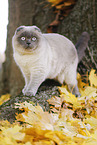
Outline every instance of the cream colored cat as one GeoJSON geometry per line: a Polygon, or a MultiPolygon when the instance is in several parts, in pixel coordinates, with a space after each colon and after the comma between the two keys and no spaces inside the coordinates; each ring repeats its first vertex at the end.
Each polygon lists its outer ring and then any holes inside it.
{"type": "Polygon", "coordinates": [[[29,96],[35,95],[39,87],[43,81],[48,78],[50,79],[54,79],[58,80],[62,85],[64,81],[67,84],[70,91],[77,96],[81,96],[78,89],[76,76],[77,72],[78,59],[78,55],[75,47],[71,41],[65,37],[61,35],[52,33],[50,34],[43,34],[38,27],[34,26],[20,26],[16,31],[13,37],[12,43],[13,45],[13,54],[15,61],[19,67],[24,77],[25,81],[25,85],[22,91],[24,95],[28,95],[29,96]]]}

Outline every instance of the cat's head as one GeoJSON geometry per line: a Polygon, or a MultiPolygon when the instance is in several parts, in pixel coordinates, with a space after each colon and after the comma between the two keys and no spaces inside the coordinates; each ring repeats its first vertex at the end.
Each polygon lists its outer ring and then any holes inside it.
{"type": "Polygon", "coordinates": [[[35,26],[21,26],[17,28],[13,37],[12,43],[14,48],[18,50],[18,51],[22,51],[31,52],[35,50],[35,48],[36,50],[41,40],[42,33],[41,32],[39,28],[35,26]]]}

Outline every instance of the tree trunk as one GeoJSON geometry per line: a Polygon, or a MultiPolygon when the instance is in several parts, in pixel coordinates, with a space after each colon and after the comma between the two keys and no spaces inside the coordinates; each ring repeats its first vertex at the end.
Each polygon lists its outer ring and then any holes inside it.
{"type": "Polygon", "coordinates": [[[66,36],[70,39],[71,39],[74,44],[76,44],[77,41],[82,32],[85,31],[89,33],[90,37],[89,48],[86,49],[86,54],[82,61],[79,65],[78,67],[78,71],[81,73],[86,73],[86,71],[90,71],[91,68],[93,68],[97,70],[97,1],[95,0],[78,0],[78,1],[75,6],[70,13],[61,23],[58,29],[58,32],[66,36]]]}
{"type": "Polygon", "coordinates": [[[7,38],[6,58],[6,61],[3,66],[2,82],[0,86],[1,87],[2,87],[0,94],[10,93],[12,95],[16,95],[20,93],[24,85],[24,81],[22,75],[13,58],[12,41],[12,37],[17,27],[21,25],[36,25],[40,27],[43,32],[45,32],[48,25],[54,18],[54,15],[51,8],[47,7],[46,7],[48,3],[46,1],[42,0],[9,0],[9,20],[7,38]]]}
{"type": "MultiPolygon", "coordinates": [[[[12,37],[16,28],[21,25],[36,25],[44,32],[46,32],[48,25],[54,20],[55,16],[51,7],[49,7],[46,1],[46,0],[9,0],[9,22],[8,27],[7,42],[6,57],[6,61],[3,66],[2,81],[1,85],[0,86],[1,90],[0,94],[9,93],[12,95],[16,95],[20,93],[24,85],[24,81],[21,73],[19,69],[16,65],[13,58],[12,43],[12,37]]],[[[85,71],[88,70],[93,67],[97,69],[96,67],[97,59],[96,55],[97,51],[96,49],[97,45],[97,26],[96,28],[97,20],[97,11],[96,6],[97,8],[97,2],[94,0],[78,0],[78,1],[75,6],[67,17],[63,19],[58,28],[58,33],[65,35],[75,43],[76,43],[78,38],[81,34],[84,30],[85,31],[89,32],[90,36],[90,45],[89,43],[90,49],[90,54],[88,49],[86,55],[83,62],[79,65],[78,71],[79,70],[80,71],[85,69],[85,71]]]]}

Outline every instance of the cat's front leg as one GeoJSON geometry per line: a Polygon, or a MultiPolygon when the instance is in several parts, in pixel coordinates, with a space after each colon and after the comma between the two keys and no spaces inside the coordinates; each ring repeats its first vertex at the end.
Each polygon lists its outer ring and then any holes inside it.
{"type": "Polygon", "coordinates": [[[26,91],[28,86],[30,82],[30,74],[29,74],[24,71],[23,70],[23,74],[25,81],[25,85],[23,89],[22,88],[22,93],[25,94],[25,90],[26,91]]]}
{"type": "Polygon", "coordinates": [[[46,79],[45,75],[46,74],[42,72],[41,74],[41,71],[39,71],[33,74],[32,72],[30,79],[30,81],[28,85],[25,89],[22,90],[24,91],[22,91],[24,95],[31,96],[35,96],[35,94],[36,94],[38,89],[42,82],[46,79]]]}

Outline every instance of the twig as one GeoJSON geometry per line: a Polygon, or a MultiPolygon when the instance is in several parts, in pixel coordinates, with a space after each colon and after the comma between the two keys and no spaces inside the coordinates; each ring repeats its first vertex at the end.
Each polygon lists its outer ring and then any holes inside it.
{"type": "Polygon", "coordinates": [[[87,46],[88,51],[92,62],[95,66],[95,67],[97,71],[97,65],[95,61],[94,60],[93,56],[90,51],[89,47],[87,46]]]}

